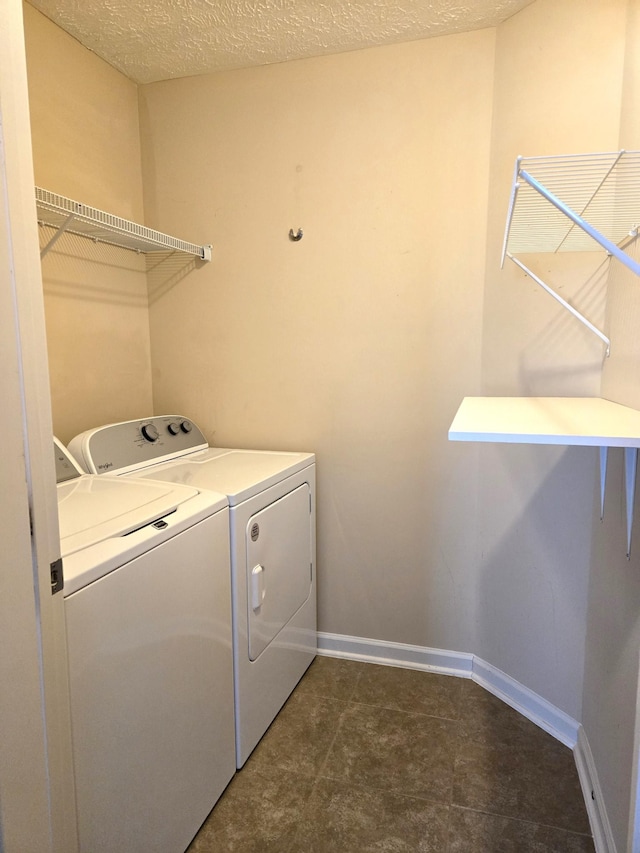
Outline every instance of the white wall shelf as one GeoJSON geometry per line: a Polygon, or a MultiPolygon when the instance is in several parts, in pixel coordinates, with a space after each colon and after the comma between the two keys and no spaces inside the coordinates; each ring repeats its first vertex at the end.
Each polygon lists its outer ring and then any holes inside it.
{"type": "Polygon", "coordinates": [[[640,440],[640,411],[600,398],[530,397],[464,397],[449,430],[449,440],[460,441],[591,446],[600,447],[600,461],[601,479],[600,496],[601,518],[604,512],[604,497],[608,448],[620,447],[625,449],[625,470],[627,525],[627,556],[630,555],[637,457],[640,440]]]}
{"type": "Polygon", "coordinates": [[[117,246],[141,253],[178,252],[196,257],[204,261],[211,261],[212,245],[197,245],[148,228],[43,189],[36,186],[35,191],[38,220],[39,224],[56,229],[56,233],[41,250],[41,257],[45,256],[59,238],[66,232],[85,237],[94,241],[117,246]]]}
{"type": "Polygon", "coordinates": [[[640,220],[640,151],[622,151],[543,157],[520,157],[516,160],[502,253],[502,265],[507,257],[514,262],[567,310],[602,340],[609,356],[610,342],[608,337],[536,275],[515,255],[531,253],[603,251],[616,258],[636,274],[640,276],[640,264],[623,250],[627,243],[637,237],[640,220]]]}
{"type": "Polygon", "coordinates": [[[619,447],[640,447],[640,411],[601,398],[531,397],[464,397],[451,426],[448,437],[452,440],[619,447]]]}

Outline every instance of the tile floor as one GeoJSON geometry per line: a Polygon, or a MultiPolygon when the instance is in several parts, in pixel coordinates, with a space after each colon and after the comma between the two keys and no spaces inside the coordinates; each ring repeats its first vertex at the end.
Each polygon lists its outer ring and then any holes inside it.
{"type": "Polygon", "coordinates": [[[445,853],[595,853],[572,751],[470,680],[318,656],[242,770],[238,772],[188,849],[188,853],[445,853]]]}

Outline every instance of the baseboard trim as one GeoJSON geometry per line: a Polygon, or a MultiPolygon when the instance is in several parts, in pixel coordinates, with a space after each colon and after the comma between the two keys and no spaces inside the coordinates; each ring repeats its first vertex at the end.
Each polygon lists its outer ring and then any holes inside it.
{"type": "Polygon", "coordinates": [[[584,729],[580,725],[574,754],[577,768],[597,853],[617,853],[615,842],[604,804],[602,792],[599,782],[595,762],[584,729]]]}
{"type": "Polygon", "coordinates": [[[468,654],[358,637],[318,632],[318,651],[321,655],[413,669],[470,678],[473,670],[473,655],[468,654]]]}
{"type": "Polygon", "coordinates": [[[473,680],[504,701],[528,719],[550,734],[566,746],[573,750],[577,742],[579,723],[545,699],[495,667],[479,658],[474,656],[473,673],[473,680]]]}

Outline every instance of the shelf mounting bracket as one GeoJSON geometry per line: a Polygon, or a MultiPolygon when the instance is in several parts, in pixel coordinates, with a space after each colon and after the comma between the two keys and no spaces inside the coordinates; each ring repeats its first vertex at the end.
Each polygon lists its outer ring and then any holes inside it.
{"type": "Polygon", "coordinates": [[[630,559],[634,507],[638,447],[625,447],[625,482],[626,504],[627,553],[627,558],[630,559]]]}
{"type": "Polygon", "coordinates": [[[611,341],[604,333],[593,324],[568,302],[555,291],[518,259],[508,252],[506,252],[506,256],[528,275],[577,319],[584,325],[604,343],[606,347],[606,356],[609,357],[611,341]]]}
{"type": "Polygon", "coordinates": [[[604,520],[604,512],[605,496],[607,471],[608,453],[609,447],[603,446],[599,448],[600,468],[600,520],[604,520]]]}
{"type": "MultiPolygon", "coordinates": [[[[625,507],[626,511],[626,557],[630,559],[636,485],[637,463],[638,447],[624,447],[624,454],[625,507]]],[[[608,453],[609,447],[603,446],[599,448],[600,454],[600,521],[604,519],[604,510],[608,453]]]]}
{"type": "Polygon", "coordinates": [[[40,253],[41,259],[45,257],[48,252],[52,249],[55,244],[68,229],[75,217],[75,213],[70,213],[66,219],[59,227],[57,231],[49,241],[42,249],[40,253]]]}

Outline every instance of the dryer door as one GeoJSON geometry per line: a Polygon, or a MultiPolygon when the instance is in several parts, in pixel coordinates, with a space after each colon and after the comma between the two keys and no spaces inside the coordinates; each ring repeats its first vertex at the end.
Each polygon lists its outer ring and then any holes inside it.
{"type": "Polygon", "coordinates": [[[255,661],[307,599],[310,593],[312,574],[311,498],[309,485],[305,483],[252,516],[249,520],[246,529],[249,658],[255,661]]]}

